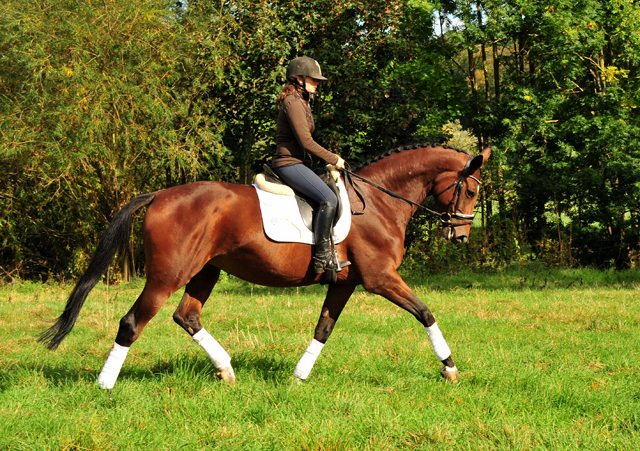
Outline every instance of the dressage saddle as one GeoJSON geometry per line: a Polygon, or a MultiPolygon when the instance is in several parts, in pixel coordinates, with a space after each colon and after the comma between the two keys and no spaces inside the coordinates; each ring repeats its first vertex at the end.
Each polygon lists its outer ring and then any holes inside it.
{"type": "MultiPolygon", "coordinates": [[[[294,191],[298,207],[304,224],[309,230],[314,231],[313,227],[314,213],[318,206],[317,202],[299,193],[294,191]]],[[[339,203],[336,207],[336,212],[333,223],[335,226],[342,214],[342,204],[339,191],[334,178],[329,169],[325,168],[318,168],[313,171],[327,184],[328,187],[335,193],[339,203]]],[[[265,180],[272,184],[288,186],[276,173],[272,170],[270,166],[265,164],[263,167],[264,171],[265,180]]]]}

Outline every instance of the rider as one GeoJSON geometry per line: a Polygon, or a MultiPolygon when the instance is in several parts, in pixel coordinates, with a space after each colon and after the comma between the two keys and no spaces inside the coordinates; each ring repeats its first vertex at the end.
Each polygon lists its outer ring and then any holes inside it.
{"type": "Polygon", "coordinates": [[[272,161],[272,168],[277,175],[296,191],[318,202],[318,208],[315,219],[314,230],[316,249],[314,260],[314,269],[317,274],[329,270],[336,270],[336,265],[332,258],[330,236],[338,200],[334,192],[310,169],[314,156],[342,170],[346,163],[341,157],[327,150],[315,142],[312,137],[315,127],[309,103],[314,97],[319,81],[327,79],[322,75],[319,63],[311,58],[303,56],[294,59],[289,63],[286,73],[287,84],[282,91],[276,103],[279,107],[276,132],[277,151],[272,161]]]}

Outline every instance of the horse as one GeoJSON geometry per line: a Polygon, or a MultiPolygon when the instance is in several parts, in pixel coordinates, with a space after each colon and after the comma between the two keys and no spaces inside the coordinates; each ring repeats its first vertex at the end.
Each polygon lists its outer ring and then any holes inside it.
{"type": "MultiPolygon", "coordinates": [[[[311,244],[273,242],[265,235],[260,218],[260,207],[255,188],[251,186],[212,181],[199,181],[137,196],[114,216],[102,237],[85,271],[73,289],[63,312],[52,326],[38,339],[53,351],[71,331],[89,293],[107,271],[116,253],[130,238],[133,212],[144,206],[148,207],[141,226],[146,262],[146,282],[141,294],[120,322],[115,341],[97,381],[98,386],[105,389],[113,388],[131,346],[168,298],[182,287],[187,287],[172,317],[205,351],[218,371],[217,377],[233,385],[236,379],[229,355],[200,322],[201,311],[222,271],[254,284],[273,287],[297,287],[320,283],[322,275],[313,272],[311,244]]],[[[492,152],[488,147],[475,157],[446,146],[426,144],[395,149],[352,171],[351,184],[357,188],[348,191],[351,205],[363,207],[362,214],[352,216],[351,230],[345,239],[336,246],[338,260],[352,263],[338,272],[334,283],[329,284],[312,340],[294,370],[294,376],[301,382],[307,378],[347,302],[357,286],[362,285],[367,291],[381,296],[413,315],[424,327],[437,359],[443,363],[440,373],[446,381],[458,382],[459,374],[450,350],[432,312],[413,292],[397,272],[403,258],[405,230],[412,216],[427,196],[434,196],[437,214],[441,215],[443,237],[456,244],[467,242],[480,185],[479,170],[492,152]],[[353,182],[354,177],[369,183],[353,182]]]]}

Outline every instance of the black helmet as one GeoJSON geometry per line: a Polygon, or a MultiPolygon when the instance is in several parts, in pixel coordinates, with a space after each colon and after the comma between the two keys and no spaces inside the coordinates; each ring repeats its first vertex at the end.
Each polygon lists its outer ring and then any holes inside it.
{"type": "Polygon", "coordinates": [[[320,65],[316,60],[306,56],[294,58],[287,67],[286,76],[287,80],[292,81],[296,80],[296,76],[309,77],[318,80],[328,80],[322,75],[320,65]]]}

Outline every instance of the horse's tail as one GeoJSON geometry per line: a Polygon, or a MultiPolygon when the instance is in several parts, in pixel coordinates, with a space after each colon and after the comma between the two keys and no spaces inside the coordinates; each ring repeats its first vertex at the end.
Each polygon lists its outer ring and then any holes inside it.
{"type": "Polygon", "coordinates": [[[55,350],[73,328],[85,301],[89,293],[107,271],[117,251],[123,247],[129,239],[131,230],[132,216],[135,211],[143,206],[150,204],[154,199],[156,192],[140,195],[135,198],[115,215],[101,239],[95,252],[90,261],[87,269],[78,281],[69,298],[63,313],[59,317],[53,326],[43,333],[38,341],[43,342],[48,349],[55,350]]]}

